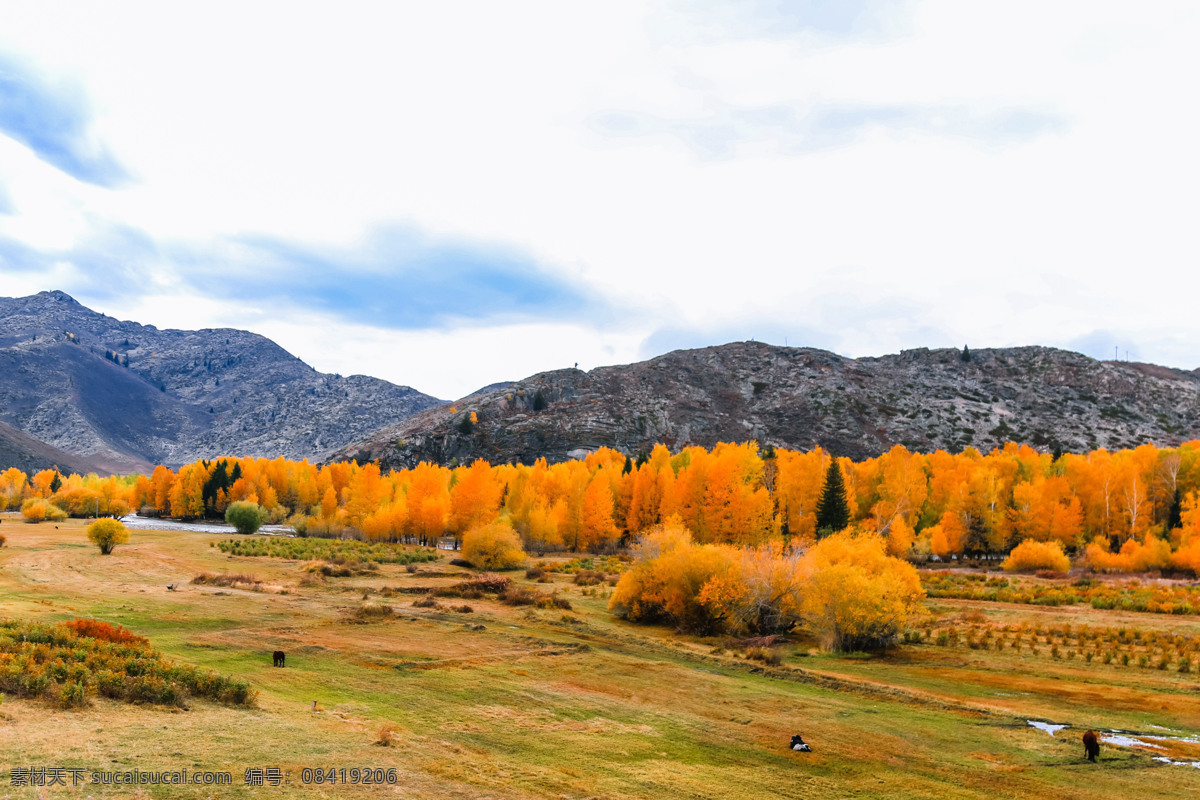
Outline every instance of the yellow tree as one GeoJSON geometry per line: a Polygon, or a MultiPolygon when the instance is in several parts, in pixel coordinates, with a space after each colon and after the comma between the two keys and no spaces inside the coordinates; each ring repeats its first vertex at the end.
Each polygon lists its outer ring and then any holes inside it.
{"type": "Polygon", "coordinates": [[[816,537],[815,518],[816,507],[823,487],[829,456],[818,447],[812,451],[804,453],[780,449],[776,450],[775,498],[782,524],[786,526],[788,535],[805,542],[814,542],[816,537]]]}
{"type": "Polygon", "coordinates": [[[406,521],[407,533],[415,537],[424,545],[433,542],[445,532],[450,510],[450,497],[448,487],[451,473],[448,469],[430,464],[422,461],[411,472],[407,498],[408,517],[406,521]]]}
{"type": "Polygon", "coordinates": [[[204,511],[203,488],[210,472],[199,461],[182,467],[171,487],[169,494],[169,504],[171,516],[182,518],[201,517],[204,511]]]}
{"type": "Polygon", "coordinates": [[[583,498],[581,522],[578,545],[591,552],[600,552],[613,548],[621,535],[613,521],[613,496],[605,469],[599,469],[588,484],[583,498]]]}
{"type": "Polygon", "coordinates": [[[460,535],[472,528],[489,524],[497,518],[504,487],[499,475],[486,461],[479,459],[468,467],[460,467],[454,471],[456,480],[450,491],[450,514],[448,524],[450,531],[460,535]]]}
{"type": "Polygon", "coordinates": [[[877,460],[879,464],[879,483],[875,501],[870,510],[875,530],[882,535],[887,535],[893,525],[899,518],[910,528],[916,524],[920,511],[928,496],[928,479],[922,457],[911,453],[901,445],[896,445],[877,460]]]}

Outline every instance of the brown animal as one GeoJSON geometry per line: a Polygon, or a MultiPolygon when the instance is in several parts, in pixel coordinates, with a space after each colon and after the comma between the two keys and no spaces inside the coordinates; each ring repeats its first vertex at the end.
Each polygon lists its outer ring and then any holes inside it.
{"type": "Polygon", "coordinates": [[[285,655],[284,651],[273,651],[273,667],[285,667],[285,655]]]}
{"type": "Polygon", "coordinates": [[[1093,730],[1089,730],[1082,736],[1086,756],[1091,762],[1096,762],[1100,750],[1099,743],[1099,738],[1093,730]]]}

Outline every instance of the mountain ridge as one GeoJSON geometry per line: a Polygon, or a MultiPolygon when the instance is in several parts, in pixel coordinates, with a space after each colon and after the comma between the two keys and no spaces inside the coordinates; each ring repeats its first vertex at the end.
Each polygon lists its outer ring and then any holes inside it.
{"type": "Polygon", "coordinates": [[[366,376],[339,376],[320,373],[266,337],[236,328],[177,330],[118,320],[85,307],[63,291],[50,291],[20,298],[0,298],[0,420],[31,437],[63,451],[117,465],[142,463],[174,465],[222,455],[313,458],[417,410],[442,402],[413,389],[366,376]]]}
{"type": "Polygon", "coordinates": [[[758,440],[759,444],[804,449],[817,446],[854,458],[871,457],[899,443],[915,451],[989,449],[1011,439],[1047,450],[1117,449],[1149,442],[1169,446],[1200,435],[1200,372],[1140,363],[1099,361],[1071,351],[1039,346],[973,349],[965,361],[961,350],[917,348],[894,354],[853,359],[818,349],[780,347],[758,342],[740,342],[705,348],[676,351],[641,362],[584,371],[568,369],[539,373],[496,390],[479,392],[457,401],[455,414],[447,406],[427,409],[336,451],[329,458],[379,461],[383,467],[407,467],[423,459],[443,463],[530,461],[541,456],[556,462],[605,446],[631,454],[648,451],[658,441],[676,449],[691,444],[711,446],[718,441],[758,440]],[[475,411],[478,423],[464,422],[475,411]]]}

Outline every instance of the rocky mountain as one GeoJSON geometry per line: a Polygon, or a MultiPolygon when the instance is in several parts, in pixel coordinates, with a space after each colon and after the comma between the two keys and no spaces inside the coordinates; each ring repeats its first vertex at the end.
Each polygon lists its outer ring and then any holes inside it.
{"type": "Polygon", "coordinates": [[[605,445],[634,455],[662,442],[673,448],[754,439],[761,444],[806,449],[817,446],[858,459],[880,454],[897,443],[918,451],[977,449],[985,451],[1012,439],[1046,450],[1082,451],[1102,447],[1113,449],[1153,442],[1164,447],[1200,437],[1200,374],[1142,363],[1098,361],[1076,353],[1042,347],[972,350],[963,361],[963,351],[918,349],[875,358],[849,359],[821,350],[743,342],[702,349],[678,351],[640,363],[585,371],[562,370],[538,374],[497,390],[476,393],[454,405],[428,409],[338,451],[333,457],[378,460],[386,467],[410,466],[421,460],[460,464],[480,457],[495,463],[545,458],[556,462],[605,445]]]}
{"type": "Polygon", "coordinates": [[[320,373],[263,336],[237,329],[167,330],[115,319],[86,308],[65,293],[54,291],[21,298],[0,298],[0,420],[38,441],[86,459],[106,471],[134,471],[159,463],[174,465],[221,455],[313,458],[441,401],[410,388],[360,375],[345,377],[320,373]]]}
{"type": "Polygon", "coordinates": [[[73,472],[81,474],[92,472],[107,473],[117,471],[102,459],[96,460],[67,453],[35,439],[14,428],[6,423],[0,422],[0,469],[15,467],[29,474],[45,469],[54,468],[67,473],[73,472]]]}

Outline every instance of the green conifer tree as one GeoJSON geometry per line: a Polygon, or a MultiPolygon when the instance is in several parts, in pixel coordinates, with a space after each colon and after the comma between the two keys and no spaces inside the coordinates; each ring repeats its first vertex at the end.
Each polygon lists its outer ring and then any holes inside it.
{"type": "Polygon", "coordinates": [[[843,475],[835,457],[830,462],[821,496],[818,501],[816,512],[816,529],[819,537],[840,531],[849,526],[850,516],[843,475]]]}

